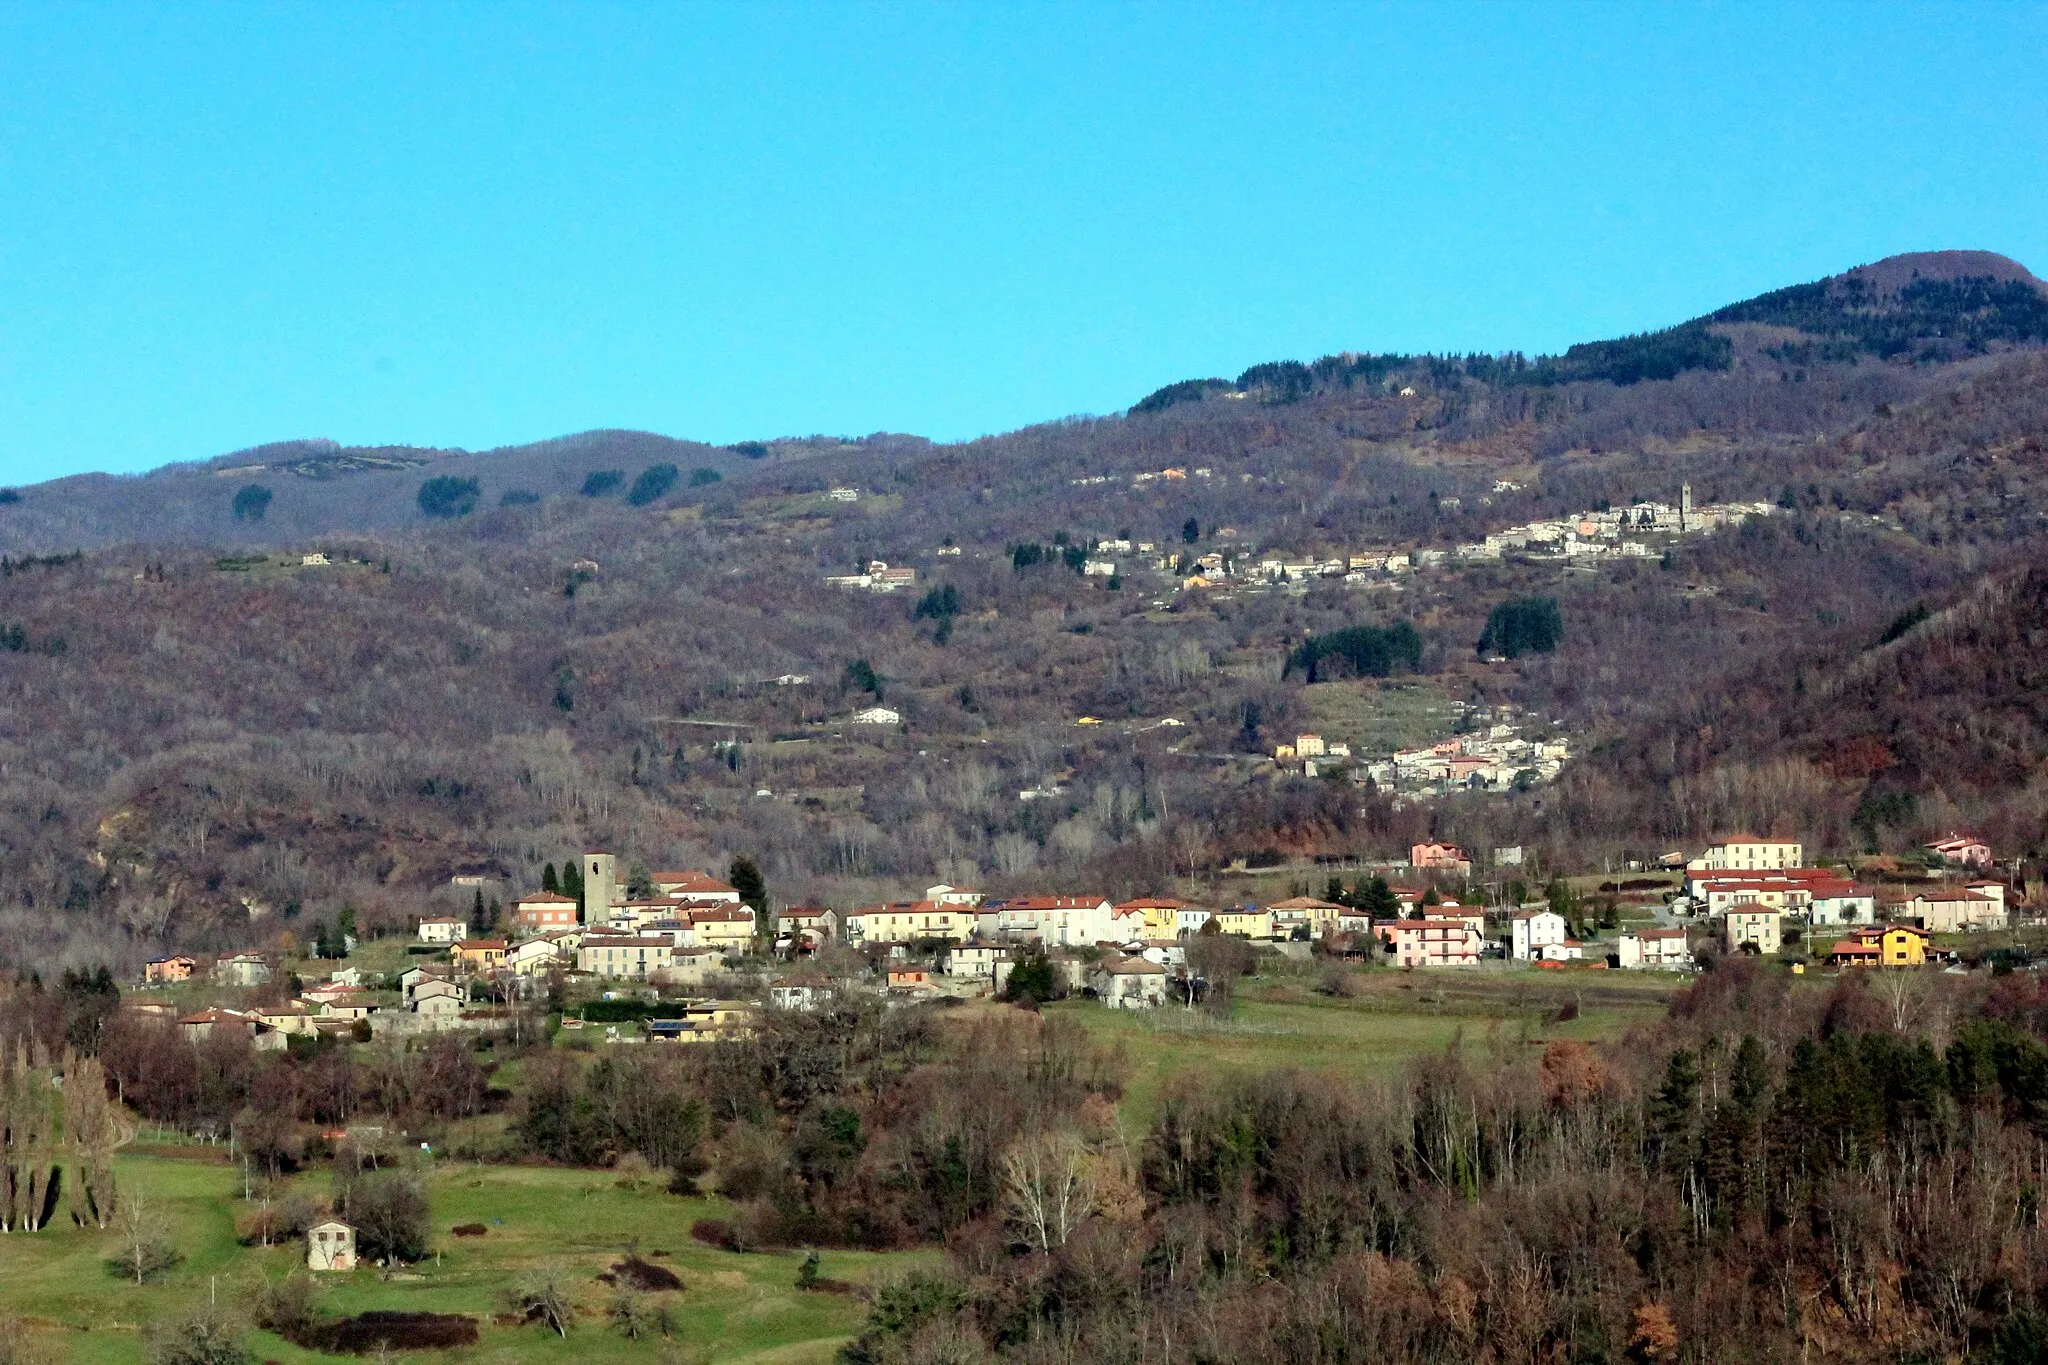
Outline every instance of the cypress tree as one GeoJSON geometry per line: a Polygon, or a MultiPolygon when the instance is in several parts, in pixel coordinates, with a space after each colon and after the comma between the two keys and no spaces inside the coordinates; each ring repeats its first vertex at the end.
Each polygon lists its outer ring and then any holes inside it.
{"type": "Polygon", "coordinates": [[[560,894],[560,885],[553,862],[546,862],[544,866],[541,882],[542,890],[546,892],[560,894]]]}

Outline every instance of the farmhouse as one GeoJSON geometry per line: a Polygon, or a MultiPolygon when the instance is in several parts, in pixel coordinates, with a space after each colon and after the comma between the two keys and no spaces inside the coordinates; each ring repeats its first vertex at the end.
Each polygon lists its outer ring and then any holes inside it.
{"type": "Polygon", "coordinates": [[[315,1225],[307,1231],[308,1252],[307,1265],[309,1270],[320,1272],[354,1270],[357,1263],[355,1231],[350,1225],[336,1220],[328,1220],[315,1225]]]}
{"type": "Polygon", "coordinates": [[[1141,957],[1105,958],[1089,975],[1089,986],[1103,1005],[1113,1009],[1157,1008],[1166,1002],[1166,974],[1162,967],[1141,957]]]}
{"type": "Polygon", "coordinates": [[[150,960],[145,967],[145,982],[152,985],[173,984],[190,980],[197,968],[197,960],[189,956],[177,955],[150,960]]]}
{"type": "Polygon", "coordinates": [[[1951,832],[1950,834],[1925,846],[1927,852],[1939,855],[1946,862],[1970,867],[1989,868],[1993,862],[1989,845],[1975,835],[1951,832]]]}

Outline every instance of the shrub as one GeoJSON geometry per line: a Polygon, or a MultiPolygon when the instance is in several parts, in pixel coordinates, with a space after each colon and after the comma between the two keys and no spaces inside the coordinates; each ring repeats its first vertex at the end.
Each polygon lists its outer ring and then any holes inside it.
{"type": "Polygon", "coordinates": [[[510,1293],[509,1297],[515,1311],[527,1321],[541,1323],[565,1339],[573,1323],[574,1308],[561,1281],[552,1271],[540,1271],[522,1280],[510,1293]]]}
{"type": "Polygon", "coordinates": [[[628,1339],[636,1341],[658,1334],[663,1337],[672,1336],[675,1330],[674,1312],[667,1303],[627,1285],[621,1283],[613,1291],[606,1305],[606,1316],[612,1328],[628,1339]]]}
{"type": "Polygon", "coordinates": [[[688,481],[690,487],[703,487],[720,482],[722,477],[717,470],[706,467],[700,467],[692,470],[688,481]]]}
{"type": "Polygon", "coordinates": [[[244,1329],[241,1323],[209,1300],[189,1317],[172,1323],[153,1322],[145,1335],[144,1358],[148,1365],[249,1365],[253,1358],[241,1345],[244,1329]]]}
{"type": "Polygon", "coordinates": [[[299,1346],[322,1353],[367,1355],[390,1351],[446,1349],[475,1345],[480,1341],[477,1320],[468,1316],[422,1312],[375,1311],[312,1326],[301,1335],[287,1338],[299,1346]]]}
{"type": "Polygon", "coordinates": [[[440,476],[426,480],[417,494],[417,503],[421,512],[428,517],[438,519],[453,519],[467,515],[474,510],[480,495],[480,485],[478,479],[450,476],[440,476]]]}
{"type": "Polygon", "coordinates": [[[468,1223],[451,1227],[451,1235],[458,1237],[473,1237],[486,1235],[487,1229],[483,1223],[468,1223]]]}
{"type": "Polygon", "coordinates": [[[586,497],[599,497],[607,495],[625,481],[623,472],[618,470],[600,470],[590,472],[581,486],[581,494],[586,497]]]}
{"type": "Polygon", "coordinates": [[[614,1265],[611,1270],[619,1282],[632,1288],[650,1292],[683,1290],[685,1284],[673,1270],[652,1263],[635,1255],[629,1255],[626,1259],[614,1265]]]}
{"type": "Polygon", "coordinates": [[[308,1272],[298,1270],[279,1280],[265,1282],[259,1286],[254,1299],[256,1324],[294,1341],[312,1329],[318,1318],[319,1289],[308,1272]]]}
{"type": "Polygon", "coordinates": [[[674,464],[662,464],[647,468],[637,477],[627,496],[628,503],[636,507],[645,506],[667,495],[678,481],[679,471],[674,464]]]}
{"type": "Polygon", "coordinates": [[[541,501],[540,495],[533,491],[522,489],[510,489],[501,494],[500,507],[516,507],[534,505],[541,501]]]}

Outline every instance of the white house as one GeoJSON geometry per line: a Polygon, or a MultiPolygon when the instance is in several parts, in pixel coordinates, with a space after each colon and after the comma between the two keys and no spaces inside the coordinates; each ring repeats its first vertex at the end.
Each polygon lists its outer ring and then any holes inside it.
{"type": "Polygon", "coordinates": [[[417,930],[417,937],[422,943],[441,944],[450,944],[468,935],[468,923],[461,918],[430,918],[421,920],[417,930]]]}
{"type": "Polygon", "coordinates": [[[1523,911],[1513,915],[1511,922],[1511,956],[1518,961],[1538,960],[1543,956],[1542,949],[1553,944],[1563,945],[1567,937],[1567,923],[1560,914],[1547,910],[1523,911]]]}
{"type": "Polygon", "coordinates": [[[1742,835],[1728,837],[1709,847],[1701,857],[1687,864],[1688,870],[1719,871],[1752,871],[1797,868],[1803,865],[1803,844],[1797,841],[1742,835]]]}
{"type": "Polygon", "coordinates": [[[867,725],[896,725],[901,723],[902,717],[900,713],[890,708],[875,706],[859,711],[851,718],[852,723],[867,725]]]}
{"type": "Polygon", "coordinates": [[[997,932],[1017,937],[1041,939],[1045,944],[1084,946],[1115,939],[1117,926],[1114,904],[1105,897],[1032,897],[1003,901],[987,907],[995,912],[997,932]]]}
{"type": "Polygon", "coordinates": [[[1873,923],[1875,918],[1875,898],[1873,893],[1847,880],[1810,882],[1807,910],[1810,923],[1815,926],[1846,926],[1873,923]]]}
{"type": "Polygon", "coordinates": [[[946,952],[942,961],[941,972],[950,977],[991,980],[996,976],[996,963],[1008,960],[1010,950],[996,945],[974,942],[953,947],[946,952]]]}
{"type": "Polygon", "coordinates": [[[1648,929],[1620,934],[1617,941],[1617,957],[1619,966],[1625,969],[1685,970],[1693,966],[1685,930],[1678,928],[1648,929]]]}

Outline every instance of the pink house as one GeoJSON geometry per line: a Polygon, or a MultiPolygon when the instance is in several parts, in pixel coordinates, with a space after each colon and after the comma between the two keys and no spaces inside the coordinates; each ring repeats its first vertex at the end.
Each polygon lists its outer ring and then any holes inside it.
{"type": "Polygon", "coordinates": [[[1435,870],[1464,875],[1470,873],[1471,859],[1458,845],[1438,842],[1427,842],[1411,846],[1409,862],[1412,867],[1421,870],[1435,870]]]}
{"type": "Polygon", "coordinates": [[[1926,845],[1927,851],[1938,854],[1949,863],[1977,867],[1989,867],[1992,863],[1992,852],[1987,844],[1974,835],[1951,832],[1948,836],[1926,845]]]}

